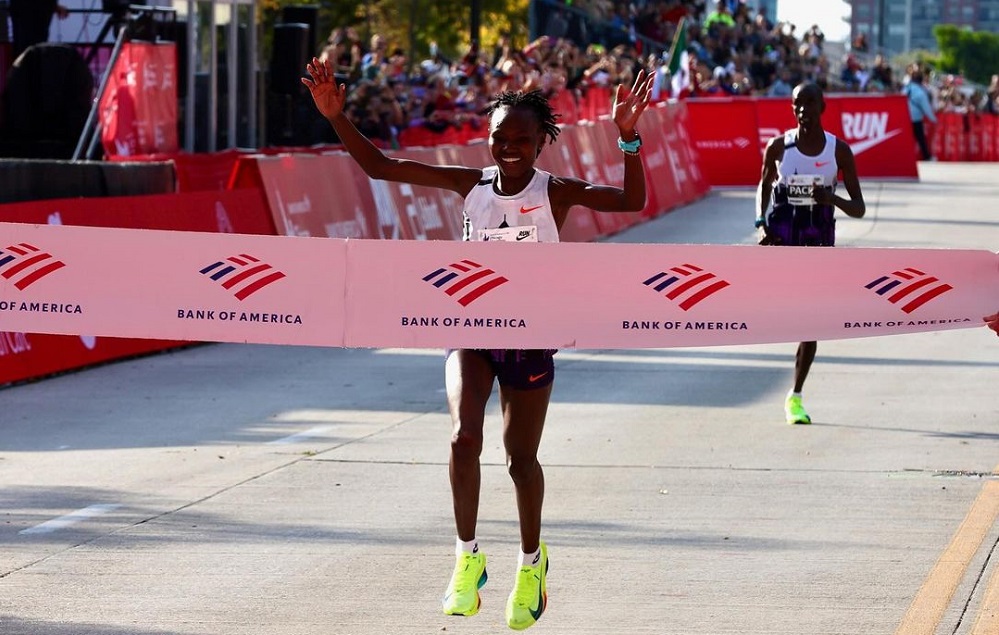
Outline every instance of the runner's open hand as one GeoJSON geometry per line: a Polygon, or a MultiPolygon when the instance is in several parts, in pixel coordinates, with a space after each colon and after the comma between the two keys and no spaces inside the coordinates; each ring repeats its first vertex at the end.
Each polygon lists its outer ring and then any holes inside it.
{"type": "Polygon", "coordinates": [[[639,118],[649,104],[654,75],[647,75],[643,68],[638,74],[631,90],[627,90],[622,84],[617,87],[612,112],[613,120],[622,134],[629,134],[634,131],[639,118]]]}
{"type": "Polygon", "coordinates": [[[301,82],[308,88],[319,111],[327,119],[331,119],[341,113],[346,99],[346,88],[344,84],[337,85],[328,60],[321,61],[314,57],[307,66],[307,70],[312,79],[302,77],[301,82]]]}

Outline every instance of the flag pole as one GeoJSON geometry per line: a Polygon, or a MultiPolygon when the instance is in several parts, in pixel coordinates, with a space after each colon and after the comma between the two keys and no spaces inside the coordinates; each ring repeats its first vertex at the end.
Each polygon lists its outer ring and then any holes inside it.
{"type": "Polygon", "coordinates": [[[676,48],[679,42],[682,31],[686,25],[686,17],[681,17],[674,34],[667,59],[667,63],[671,63],[676,53],[676,48]]]}

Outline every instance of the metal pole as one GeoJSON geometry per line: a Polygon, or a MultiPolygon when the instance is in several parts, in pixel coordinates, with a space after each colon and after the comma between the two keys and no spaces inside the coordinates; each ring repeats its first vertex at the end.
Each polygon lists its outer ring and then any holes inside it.
{"type": "Polygon", "coordinates": [[[905,15],[905,25],[903,50],[907,51],[911,50],[912,30],[912,0],[906,0],[905,15]]]}
{"type": "Polygon", "coordinates": [[[482,5],[481,0],[471,0],[471,17],[470,22],[471,26],[470,33],[471,44],[474,50],[478,51],[480,41],[481,19],[481,15],[482,5]]]}
{"type": "Polygon", "coordinates": [[[88,137],[92,134],[96,135],[99,128],[97,119],[100,103],[108,84],[110,75],[113,71],[128,31],[127,22],[119,31],[109,60],[101,79],[100,85],[94,99],[80,138],[74,150],[72,160],[79,160],[84,147],[89,143],[88,137]]]}
{"type": "Polygon", "coordinates": [[[418,8],[419,0],[411,0],[410,11],[410,17],[408,33],[409,44],[408,59],[411,66],[415,65],[416,59],[416,27],[418,16],[419,6],[418,8]]]}
{"type": "Polygon", "coordinates": [[[197,18],[197,4],[195,0],[187,0],[187,22],[186,26],[187,36],[187,76],[184,80],[187,86],[185,104],[185,139],[184,146],[187,151],[193,153],[195,149],[195,120],[197,114],[195,108],[195,78],[197,66],[197,53],[198,49],[196,24],[197,18]]]}
{"type": "Polygon", "coordinates": [[[207,151],[212,152],[217,151],[218,117],[218,69],[217,65],[218,49],[217,16],[216,17],[217,0],[210,0],[210,18],[209,22],[210,34],[209,86],[208,91],[208,142],[207,151]]]}
{"type": "Polygon", "coordinates": [[[258,66],[256,10],[256,4],[255,0],[248,7],[248,29],[247,33],[248,43],[248,65],[247,97],[246,102],[249,108],[247,120],[249,131],[248,144],[250,148],[257,149],[257,115],[258,111],[257,84],[257,70],[258,66]]]}
{"type": "Polygon", "coordinates": [[[884,53],[886,40],[886,0],[879,0],[879,10],[878,17],[879,21],[878,28],[878,48],[880,53],[884,53]]]}
{"type": "Polygon", "coordinates": [[[238,5],[235,1],[230,6],[230,18],[227,48],[227,122],[228,126],[227,130],[228,148],[234,148],[238,146],[236,135],[237,135],[238,69],[238,5]]]}

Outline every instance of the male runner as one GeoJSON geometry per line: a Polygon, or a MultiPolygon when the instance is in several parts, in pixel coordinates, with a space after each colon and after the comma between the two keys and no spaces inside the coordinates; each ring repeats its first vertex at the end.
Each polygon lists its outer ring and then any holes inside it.
{"type": "MultiPolygon", "coordinates": [[[[797,127],[771,139],[766,147],[756,201],[756,228],[763,230],[760,243],[790,246],[833,246],[835,242],[835,226],[834,211],[838,208],[853,218],[863,218],[866,209],[856,171],[854,155],[847,143],[824,131],[821,120],[825,105],[821,88],[812,82],[797,85],[792,94],[792,101],[797,127]],[[837,177],[841,172],[848,199],[836,194],[837,177]],[[773,194],[773,209],[767,214],[771,201],[773,194]]],[[[785,400],[785,417],[788,424],[808,424],[812,421],[802,404],[802,390],[817,349],[817,342],[799,342],[796,356],[793,385],[785,400]]]]}

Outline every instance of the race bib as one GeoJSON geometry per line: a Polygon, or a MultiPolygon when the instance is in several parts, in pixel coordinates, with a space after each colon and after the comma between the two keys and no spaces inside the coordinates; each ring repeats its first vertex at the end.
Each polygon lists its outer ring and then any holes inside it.
{"type": "Polygon", "coordinates": [[[810,206],[815,204],[812,194],[813,187],[824,185],[823,177],[819,175],[791,175],[787,177],[788,201],[791,205],[800,206],[810,206]]]}
{"type": "Polygon", "coordinates": [[[481,229],[478,233],[479,240],[484,241],[534,242],[538,242],[537,231],[537,226],[533,225],[489,229],[481,229]]]}

